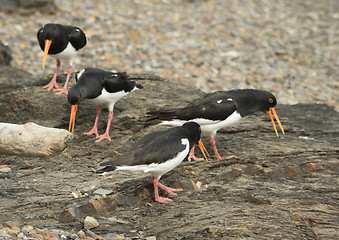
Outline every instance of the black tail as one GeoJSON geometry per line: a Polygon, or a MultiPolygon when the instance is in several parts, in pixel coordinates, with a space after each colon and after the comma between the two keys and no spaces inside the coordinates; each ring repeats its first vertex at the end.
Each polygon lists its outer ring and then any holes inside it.
{"type": "Polygon", "coordinates": [[[119,72],[117,73],[118,77],[119,77],[123,79],[128,80],[129,77],[126,72],[119,72]]]}
{"type": "Polygon", "coordinates": [[[161,110],[163,111],[159,110],[161,111],[152,111],[145,113],[154,117],[151,119],[168,120],[173,120],[173,119],[175,116],[175,111],[173,110],[161,110]]]}
{"type": "Polygon", "coordinates": [[[109,165],[111,166],[107,166],[103,168],[96,171],[96,173],[102,173],[116,170],[116,166],[109,165]]]}
{"type": "Polygon", "coordinates": [[[143,89],[144,87],[142,85],[138,84],[136,84],[136,87],[139,89],[143,89]]]}

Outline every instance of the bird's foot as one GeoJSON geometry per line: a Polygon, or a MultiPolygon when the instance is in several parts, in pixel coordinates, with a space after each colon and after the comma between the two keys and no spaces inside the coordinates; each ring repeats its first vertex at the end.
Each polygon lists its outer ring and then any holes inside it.
{"type": "Polygon", "coordinates": [[[54,86],[56,89],[60,89],[59,88],[57,84],[55,80],[54,82],[53,80],[49,82],[50,83],[42,87],[44,88],[48,88],[47,91],[50,91],[54,86]]]}
{"type": "Polygon", "coordinates": [[[176,196],[178,195],[174,192],[178,191],[182,191],[184,190],[180,188],[178,189],[177,189],[166,187],[166,189],[164,189],[166,192],[172,195],[176,196]]]}
{"type": "Polygon", "coordinates": [[[168,193],[176,196],[178,195],[174,192],[179,191],[183,191],[183,189],[181,188],[175,189],[177,188],[171,188],[164,185],[158,182],[158,186],[167,192],[168,193]]]}
{"type": "Polygon", "coordinates": [[[68,92],[68,91],[66,87],[64,87],[62,88],[56,89],[53,91],[58,92],[54,95],[59,95],[65,93],[67,96],[68,92]]]}
{"type": "Polygon", "coordinates": [[[89,132],[83,133],[86,135],[90,135],[95,134],[98,139],[99,136],[97,128],[95,128],[93,127],[89,132]]]}
{"type": "Polygon", "coordinates": [[[189,162],[191,162],[191,158],[192,159],[196,161],[201,161],[205,159],[203,158],[197,158],[194,154],[193,156],[189,156],[188,159],[189,162]]]}
{"type": "Polygon", "coordinates": [[[157,197],[159,198],[155,198],[155,202],[156,201],[160,203],[167,203],[172,201],[173,200],[169,198],[157,197]]]}
{"type": "Polygon", "coordinates": [[[224,160],[234,158],[236,157],[233,155],[226,157],[222,157],[219,155],[218,157],[217,155],[217,160],[224,160]]]}
{"type": "Polygon", "coordinates": [[[94,142],[99,142],[105,139],[108,139],[106,140],[111,141],[111,139],[107,132],[106,133],[96,137],[99,138],[94,142]]]}

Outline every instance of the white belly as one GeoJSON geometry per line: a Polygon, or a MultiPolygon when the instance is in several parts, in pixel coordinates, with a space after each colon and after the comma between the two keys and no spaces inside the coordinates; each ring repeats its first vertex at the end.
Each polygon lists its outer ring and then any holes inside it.
{"type": "Polygon", "coordinates": [[[127,92],[123,91],[118,92],[114,93],[109,93],[104,89],[103,88],[102,93],[99,97],[93,99],[89,99],[93,102],[99,105],[104,105],[108,108],[109,112],[113,112],[114,104],[119,100],[128,94],[127,92]]]}
{"type": "Polygon", "coordinates": [[[61,53],[55,54],[48,54],[56,59],[62,60],[60,61],[63,62],[67,62],[69,65],[70,66],[72,65],[75,58],[81,49],[80,49],[77,51],[69,42],[67,46],[61,53]]]}
{"type": "MultiPolygon", "coordinates": [[[[211,137],[216,135],[216,132],[220,129],[225,128],[232,125],[237,122],[241,119],[241,115],[239,113],[235,112],[234,113],[230,115],[227,119],[222,121],[218,120],[210,120],[198,118],[196,119],[188,120],[193,121],[199,124],[203,133],[211,135],[211,137]]],[[[162,125],[179,126],[181,126],[188,121],[182,120],[176,120],[178,119],[171,121],[164,121],[160,124],[162,125]]]]}

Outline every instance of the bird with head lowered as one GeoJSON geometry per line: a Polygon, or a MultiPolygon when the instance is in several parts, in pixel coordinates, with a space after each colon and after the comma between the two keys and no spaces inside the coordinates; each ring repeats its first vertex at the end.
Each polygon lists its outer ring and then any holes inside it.
{"type": "Polygon", "coordinates": [[[100,165],[105,167],[96,171],[98,173],[120,170],[134,172],[139,172],[150,173],[152,182],[154,187],[155,201],[162,203],[167,203],[173,199],[161,197],[159,195],[158,186],[171,195],[177,195],[175,192],[184,190],[180,188],[178,189],[167,187],[159,182],[161,176],[170,171],[180,164],[189,153],[196,143],[204,154],[204,148],[200,139],[201,129],[198,123],[192,122],[188,122],[179,127],[175,127],[164,131],[158,131],[150,133],[139,140],[128,152],[117,158],[100,164],[100,165]]]}
{"type": "MultiPolygon", "coordinates": [[[[277,136],[279,136],[274,122],[273,116],[274,116],[284,135],[284,131],[274,108],[277,103],[276,97],[271,93],[265,90],[247,89],[234,89],[236,90],[224,91],[220,91],[206,94],[181,108],[160,110],[149,112],[148,115],[153,115],[153,119],[157,119],[161,121],[161,124],[175,126],[179,126],[188,121],[194,121],[200,124],[203,133],[206,133],[210,135],[210,141],[217,159],[223,159],[218,152],[215,141],[215,137],[218,130],[229,126],[237,122],[242,118],[256,112],[268,112],[277,136]]],[[[202,160],[202,158],[197,158],[194,154],[194,147],[190,154],[189,159],[202,160]]]]}
{"type": "Polygon", "coordinates": [[[100,142],[104,139],[111,141],[109,134],[110,127],[113,116],[113,111],[115,103],[128,94],[138,89],[142,89],[143,87],[133,81],[130,81],[126,72],[111,72],[96,68],[87,68],[80,71],[76,74],[76,84],[70,88],[67,98],[69,103],[72,105],[70,118],[69,129],[73,133],[74,129],[76,114],[79,105],[83,100],[88,99],[97,104],[96,116],[94,125],[91,131],[84,133],[88,135],[95,134],[97,138],[96,142],[100,142]],[[101,109],[100,105],[103,105],[107,107],[109,111],[108,117],[108,121],[105,133],[101,135],[98,134],[97,126],[101,109]]]}

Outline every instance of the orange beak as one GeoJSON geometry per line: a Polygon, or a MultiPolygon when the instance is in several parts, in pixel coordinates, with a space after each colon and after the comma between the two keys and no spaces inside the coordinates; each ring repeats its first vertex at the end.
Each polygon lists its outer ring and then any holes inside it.
{"type": "Polygon", "coordinates": [[[207,162],[208,160],[207,156],[206,158],[206,153],[208,157],[210,157],[208,153],[201,140],[201,138],[198,143],[198,146],[203,154],[205,159],[206,159],[207,162]]]}
{"type": "Polygon", "coordinates": [[[273,107],[268,109],[270,110],[266,112],[269,114],[269,115],[275,131],[276,135],[279,136],[272,114],[273,114],[283,134],[284,134],[284,131],[280,121],[278,117],[274,108],[273,107]]]}
{"type": "Polygon", "coordinates": [[[72,128],[72,135],[73,133],[75,124],[75,120],[76,114],[78,107],[78,105],[72,105],[71,108],[71,112],[69,126],[69,131],[71,131],[71,126],[72,128]]]}
{"type": "Polygon", "coordinates": [[[46,39],[45,41],[45,45],[43,59],[42,65],[43,69],[45,68],[45,64],[49,50],[50,46],[52,42],[52,40],[50,40],[46,39]]]}

